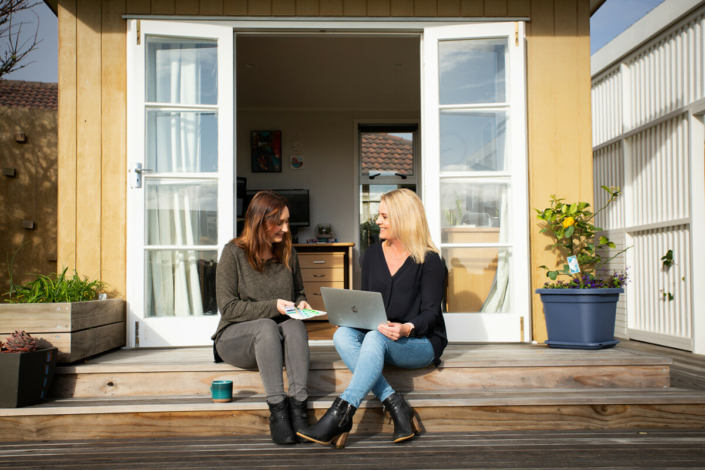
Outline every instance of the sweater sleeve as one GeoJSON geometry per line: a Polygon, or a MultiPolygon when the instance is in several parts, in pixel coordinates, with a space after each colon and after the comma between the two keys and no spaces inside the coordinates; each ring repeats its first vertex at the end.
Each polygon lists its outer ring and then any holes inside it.
{"type": "Polygon", "coordinates": [[[409,320],[415,327],[417,336],[426,336],[430,330],[433,330],[442,312],[441,307],[445,285],[445,268],[441,259],[437,253],[429,252],[423,265],[420,288],[421,292],[421,304],[419,314],[409,320]]]}
{"type": "Polygon", "coordinates": [[[281,314],[277,309],[277,299],[255,302],[241,300],[238,284],[238,260],[231,245],[226,245],[222,253],[216,272],[216,300],[223,320],[234,323],[266,318],[274,318],[281,314]]]}
{"type": "Polygon", "coordinates": [[[302,275],[298,258],[297,251],[292,249],[292,269],[294,285],[294,302],[296,306],[301,302],[307,300],[304,290],[304,285],[302,275]]]}

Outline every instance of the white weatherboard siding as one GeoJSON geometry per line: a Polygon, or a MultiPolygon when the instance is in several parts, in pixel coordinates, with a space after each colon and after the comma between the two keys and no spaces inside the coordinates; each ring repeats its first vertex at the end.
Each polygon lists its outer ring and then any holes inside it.
{"type": "Polygon", "coordinates": [[[694,237],[703,220],[703,162],[702,115],[705,108],[705,2],[667,0],[593,57],[592,86],[594,180],[596,209],[605,204],[607,197],[600,185],[622,187],[622,199],[597,217],[596,223],[619,248],[631,246],[627,254],[610,261],[608,268],[622,269],[629,267],[631,281],[619,304],[615,335],[705,353],[705,318],[702,294],[696,287],[705,270],[705,264],[696,262],[704,256],[694,237]],[[670,269],[664,268],[661,259],[669,250],[673,251],[674,264],[670,269]]]}

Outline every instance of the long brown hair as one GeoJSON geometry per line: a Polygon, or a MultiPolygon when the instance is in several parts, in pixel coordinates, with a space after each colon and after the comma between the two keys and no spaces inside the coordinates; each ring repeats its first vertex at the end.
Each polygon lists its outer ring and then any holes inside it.
{"type": "Polygon", "coordinates": [[[265,268],[264,256],[270,249],[273,256],[273,261],[282,263],[291,271],[290,262],[292,249],[291,232],[285,232],[282,242],[272,244],[269,239],[269,228],[279,224],[282,212],[287,206],[287,200],[273,191],[260,191],[253,198],[246,212],[244,228],[241,236],[233,240],[236,245],[246,252],[251,267],[260,272],[264,272],[265,268]]]}

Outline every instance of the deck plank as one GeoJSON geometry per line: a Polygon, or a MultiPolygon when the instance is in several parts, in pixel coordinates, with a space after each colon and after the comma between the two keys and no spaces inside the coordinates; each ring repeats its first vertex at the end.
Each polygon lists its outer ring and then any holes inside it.
{"type": "MultiPolygon", "coordinates": [[[[705,392],[671,388],[647,390],[641,389],[575,390],[563,389],[521,390],[512,389],[476,391],[458,390],[434,392],[416,391],[403,394],[412,407],[428,408],[494,406],[596,405],[616,405],[623,404],[652,405],[705,404],[705,392]]],[[[231,403],[213,403],[208,396],[139,397],[50,399],[37,406],[0,410],[0,416],[34,416],[128,413],[168,412],[268,410],[263,393],[253,394],[236,394],[231,403]]],[[[309,398],[309,409],[324,410],[330,407],[336,395],[309,398]]],[[[380,408],[381,404],[371,395],[361,404],[361,408],[380,408]]]]}

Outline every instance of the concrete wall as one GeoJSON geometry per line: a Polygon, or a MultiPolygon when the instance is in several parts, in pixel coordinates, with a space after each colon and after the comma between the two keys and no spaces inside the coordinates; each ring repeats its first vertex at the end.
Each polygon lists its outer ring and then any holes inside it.
{"type": "Polygon", "coordinates": [[[10,107],[0,107],[0,168],[15,168],[15,177],[0,176],[0,279],[0,289],[2,293],[9,291],[8,256],[12,258],[15,251],[26,243],[16,255],[13,266],[13,283],[22,284],[34,279],[30,273],[47,274],[55,272],[62,262],[50,261],[50,257],[56,259],[57,247],[57,137],[58,127],[56,110],[10,107]],[[17,143],[14,138],[15,132],[24,132],[27,137],[26,143],[17,143]],[[33,231],[23,228],[22,221],[33,221],[35,225],[33,231]]]}

